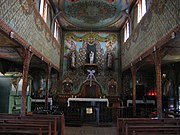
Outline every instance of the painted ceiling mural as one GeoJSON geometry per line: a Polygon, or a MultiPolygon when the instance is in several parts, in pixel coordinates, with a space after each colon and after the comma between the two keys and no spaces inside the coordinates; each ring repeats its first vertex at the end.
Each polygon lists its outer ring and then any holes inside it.
{"type": "Polygon", "coordinates": [[[64,0],[62,4],[63,11],[65,20],[66,20],[71,24],[72,24],[76,27],[84,28],[89,29],[99,28],[103,28],[115,23],[116,21],[116,23],[122,19],[119,18],[125,17],[121,14],[122,12],[121,11],[127,8],[128,4],[128,0],[64,0]]]}
{"type": "Polygon", "coordinates": [[[104,94],[109,95],[107,94],[116,95],[117,93],[116,91],[117,87],[117,81],[118,77],[117,72],[118,68],[117,65],[117,59],[118,57],[117,52],[118,48],[117,35],[116,33],[100,32],[68,32],[65,34],[64,51],[64,58],[63,69],[64,77],[63,75],[64,81],[64,93],[78,93],[78,91],[83,83],[87,78],[87,71],[85,68],[92,68],[96,70],[95,77],[98,83],[102,86],[103,90],[102,90],[104,94]],[[92,64],[90,61],[90,53],[93,52],[94,54],[94,60],[92,64]],[[68,83],[71,82],[70,84],[68,83]]]}

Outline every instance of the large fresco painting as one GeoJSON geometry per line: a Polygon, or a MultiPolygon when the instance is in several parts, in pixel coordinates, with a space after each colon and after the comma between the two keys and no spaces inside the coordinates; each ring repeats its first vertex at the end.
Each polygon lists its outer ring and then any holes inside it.
{"type": "Polygon", "coordinates": [[[64,61],[63,66],[64,74],[63,79],[64,77],[64,88],[69,88],[67,89],[63,89],[64,93],[70,93],[68,94],[78,93],[81,85],[85,82],[88,78],[87,79],[88,72],[92,71],[94,74],[93,73],[94,80],[98,82],[97,83],[101,85],[103,94],[108,95],[116,95],[117,93],[117,76],[118,64],[116,64],[118,59],[117,51],[118,49],[117,34],[115,33],[110,33],[100,32],[102,33],[94,32],[69,32],[65,34],[64,49],[64,61]],[[66,86],[68,83],[68,87],[66,86]]]}
{"type": "Polygon", "coordinates": [[[63,5],[63,9],[65,12],[64,16],[65,14],[66,20],[68,17],[68,21],[73,24],[77,26],[89,28],[97,28],[104,27],[110,25],[120,19],[122,16],[120,15],[122,10],[126,9],[128,4],[127,0],[64,0],[62,4],[63,5]]]}

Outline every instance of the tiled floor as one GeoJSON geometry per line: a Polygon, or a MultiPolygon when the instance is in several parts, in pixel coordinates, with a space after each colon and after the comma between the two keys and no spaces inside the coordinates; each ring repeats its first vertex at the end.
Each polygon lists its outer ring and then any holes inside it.
{"type": "Polygon", "coordinates": [[[89,126],[73,127],[67,127],[66,125],[65,130],[65,135],[116,135],[116,127],[97,127],[89,126]]]}

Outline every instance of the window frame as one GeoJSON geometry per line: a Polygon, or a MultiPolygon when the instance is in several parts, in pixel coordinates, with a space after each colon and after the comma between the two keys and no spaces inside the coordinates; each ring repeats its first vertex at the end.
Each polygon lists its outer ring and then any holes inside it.
{"type": "Polygon", "coordinates": [[[60,26],[59,23],[57,19],[55,19],[54,24],[54,30],[53,35],[56,40],[59,41],[59,40],[60,32],[59,34],[60,30],[60,26]]]}
{"type": "Polygon", "coordinates": [[[145,0],[138,0],[137,3],[138,10],[137,13],[137,23],[139,23],[140,22],[142,18],[145,14],[147,11],[147,1],[145,0]]]}
{"type": "Polygon", "coordinates": [[[124,42],[126,42],[130,35],[130,22],[131,21],[127,20],[124,25],[124,42]]]}

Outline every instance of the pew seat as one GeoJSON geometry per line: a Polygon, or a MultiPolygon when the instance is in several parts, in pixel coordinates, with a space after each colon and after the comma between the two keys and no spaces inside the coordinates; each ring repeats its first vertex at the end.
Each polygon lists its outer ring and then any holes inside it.
{"type": "Polygon", "coordinates": [[[117,121],[117,135],[136,135],[143,134],[145,135],[149,133],[153,133],[153,135],[156,134],[154,135],[165,133],[178,135],[180,134],[180,119],[175,119],[165,118],[159,119],[141,118],[118,118],[117,121]]]}
{"type": "Polygon", "coordinates": [[[1,131],[3,135],[3,131],[4,132],[12,132],[9,134],[13,134],[13,133],[13,129],[15,133],[14,134],[28,134],[51,135],[64,135],[64,116],[62,115],[53,115],[37,114],[22,116],[12,114],[0,114],[0,129],[4,129],[4,131],[3,130],[1,131]]]}

